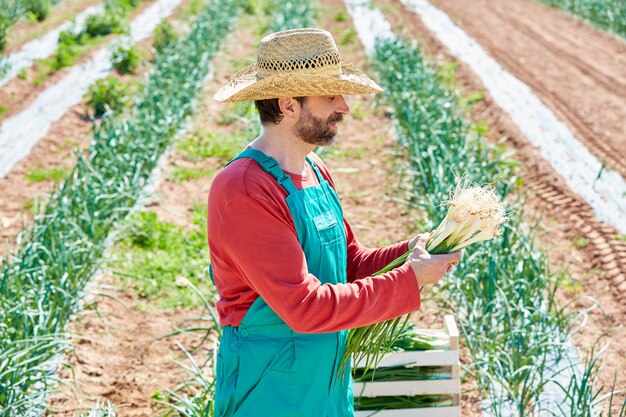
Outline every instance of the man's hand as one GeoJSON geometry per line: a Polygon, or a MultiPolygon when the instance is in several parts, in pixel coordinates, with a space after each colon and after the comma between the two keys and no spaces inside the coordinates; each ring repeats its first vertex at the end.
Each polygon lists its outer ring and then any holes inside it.
{"type": "Polygon", "coordinates": [[[409,246],[413,251],[408,257],[407,261],[415,273],[419,286],[431,284],[436,284],[443,276],[446,272],[450,272],[453,266],[457,265],[460,260],[461,252],[457,252],[448,254],[432,255],[426,251],[425,247],[430,237],[430,233],[416,235],[417,236],[409,242],[409,246]]]}

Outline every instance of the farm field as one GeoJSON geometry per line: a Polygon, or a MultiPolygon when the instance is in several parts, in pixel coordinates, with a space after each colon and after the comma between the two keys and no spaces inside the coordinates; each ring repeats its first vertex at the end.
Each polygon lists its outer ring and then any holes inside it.
{"type": "MultiPolygon", "coordinates": [[[[624,392],[591,408],[592,394],[626,389],[626,233],[618,226],[600,220],[593,207],[563,177],[489,91],[474,69],[454,55],[407,1],[373,0],[364,6],[378,11],[398,40],[368,50],[354,3],[335,0],[278,4],[268,0],[232,4],[195,0],[181,0],[165,19],[182,43],[187,34],[207,29],[192,23],[203,16],[209,25],[222,22],[201,64],[193,74],[197,88],[187,87],[183,109],[148,136],[142,122],[164,110],[154,103],[165,100],[168,82],[147,82],[167,55],[172,67],[190,65],[191,55],[153,47],[165,29],[137,43],[141,63],[127,75],[111,69],[108,74],[133,97],[111,114],[112,121],[130,120],[124,129],[94,119],[89,93],[54,122],[29,153],[0,178],[0,257],[3,271],[0,275],[0,347],[0,416],[26,415],[73,416],[92,414],[106,416],[211,415],[214,342],[218,339],[214,305],[218,296],[208,277],[209,254],[206,245],[206,197],[215,173],[257,135],[259,127],[253,105],[216,103],[211,96],[237,69],[254,62],[256,49],[263,35],[289,27],[319,26],[332,32],[343,57],[369,73],[387,90],[382,95],[347,97],[351,112],[340,126],[336,145],[319,152],[333,175],[344,211],[361,243],[371,247],[387,245],[433,227],[439,222],[437,202],[445,198],[456,173],[468,172],[477,181],[492,182],[515,210],[504,239],[477,251],[481,258],[500,262],[495,276],[484,261],[465,262],[439,289],[428,290],[412,320],[419,328],[437,327],[446,313],[456,315],[461,327],[462,415],[549,415],[538,409],[546,366],[536,359],[548,351],[536,340],[549,334],[575,348],[582,363],[613,338],[600,357],[603,366],[591,370],[593,393],[568,385],[560,391],[580,408],[562,413],[547,402],[553,415],[626,415],[624,392]],[[91,160],[112,181],[106,198],[119,207],[95,221],[93,242],[83,247],[80,238],[69,233],[78,255],[93,249],[93,265],[70,264],[66,272],[72,282],[46,285],[69,296],[44,314],[50,296],[30,310],[19,311],[20,291],[33,283],[13,287],[18,268],[39,224],[66,221],[45,210],[62,200],[54,198],[64,181],[77,184],[82,171],[73,167],[91,160]],[[144,162],[116,169],[98,160],[99,152],[116,152],[116,137],[124,144],[126,128],[144,142],[124,145],[128,156],[151,152],[144,162]],[[528,281],[518,312],[468,315],[468,305],[487,313],[490,303],[509,308],[498,296],[528,281]],[[47,382],[44,405],[32,405],[42,387],[21,382],[22,374],[47,382]],[[499,335],[500,327],[488,328],[489,314],[496,320],[511,319],[511,335],[499,335]],[[515,393],[490,409],[487,404],[502,394],[492,390],[497,384],[515,393]],[[45,359],[28,362],[15,346],[35,344],[27,356],[45,359]],[[144,119],[135,118],[133,104],[147,105],[144,119]],[[528,311],[542,319],[525,324],[520,318],[528,311]],[[51,355],[39,353],[40,343],[51,345],[51,355]],[[484,344],[492,329],[498,346],[484,344]],[[510,349],[514,356],[508,364],[500,351],[510,349]],[[93,408],[108,401],[116,411],[93,408]],[[526,367],[538,372],[518,379],[526,367]],[[489,361],[501,363],[501,370],[489,366],[489,361]]],[[[528,0],[503,2],[431,0],[444,13],[503,67],[531,90],[602,164],[597,181],[609,172],[626,179],[626,42],[556,9],[528,0]]],[[[28,108],[37,97],[68,74],[73,65],[34,85],[36,66],[0,88],[1,125],[28,108]]],[[[97,3],[67,0],[53,8],[45,21],[54,22],[97,3]]],[[[32,23],[17,23],[8,37],[13,52],[26,40],[28,30],[44,32],[51,27],[32,23]]],[[[67,211],[86,225],[94,212],[67,211]]],[[[153,3],[145,0],[128,17],[137,17],[153,3]]],[[[75,61],[77,67],[88,61],[96,46],[75,61]]],[[[50,267],[41,278],[64,272],[50,267]]],[[[97,48],[120,37],[111,33],[97,48]]],[[[616,203],[626,213],[626,194],[616,203]]],[[[27,268],[18,278],[29,282],[27,268]]]]}

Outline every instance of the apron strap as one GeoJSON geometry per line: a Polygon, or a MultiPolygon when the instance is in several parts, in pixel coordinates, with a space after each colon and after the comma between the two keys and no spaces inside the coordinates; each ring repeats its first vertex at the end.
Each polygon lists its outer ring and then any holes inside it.
{"type": "Polygon", "coordinates": [[[323,177],[316,164],[315,164],[307,155],[306,160],[313,169],[318,180],[319,185],[320,184],[325,181],[325,178],[323,177]]]}
{"type": "Polygon", "coordinates": [[[280,167],[277,161],[272,157],[267,155],[260,151],[251,148],[247,148],[229,162],[226,166],[238,159],[245,158],[249,158],[255,160],[261,167],[265,171],[274,177],[279,184],[290,194],[294,193],[298,191],[295,185],[291,179],[280,167]]]}

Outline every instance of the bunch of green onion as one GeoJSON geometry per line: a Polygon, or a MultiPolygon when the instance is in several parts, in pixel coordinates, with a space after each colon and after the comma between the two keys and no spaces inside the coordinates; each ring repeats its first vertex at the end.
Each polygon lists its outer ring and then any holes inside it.
{"type": "Polygon", "coordinates": [[[355,410],[379,410],[394,409],[417,408],[424,408],[450,406],[454,404],[451,396],[441,395],[418,395],[416,396],[394,396],[372,397],[356,397],[354,404],[355,410]]]}
{"type": "MultiPolygon", "coordinates": [[[[505,208],[499,197],[492,187],[483,187],[471,184],[465,179],[461,179],[451,197],[446,203],[448,207],[448,212],[443,220],[431,235],[426,250],[431,254],[444,254],[459,251],[474,243],[489,240],[501,234],[500,227],[506,219],[505,208]]],[[[355,362],[366,361],[366,369],[377,365],[384,354],[390,351],[394,341],[398,338],[409,323],[409,314],[383,322],[353,329],[349,333],[346,349],[339,368],[339,372],[343,373],[350,357],[354,358],[355,362]]],[[[405,263],[412,251],[411,249],[373,275],[379,275],[389,271],[405,263]]]]}

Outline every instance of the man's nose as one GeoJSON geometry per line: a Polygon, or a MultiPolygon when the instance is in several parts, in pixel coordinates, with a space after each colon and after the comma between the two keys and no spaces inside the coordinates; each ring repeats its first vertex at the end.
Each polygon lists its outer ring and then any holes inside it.
{"type": "Polygon", "coordinates": [[[347,114],[351,111],[343,95],[339,95],[337,102],[337,107],[335,110],[336,113],[343,114],[347,114]]]}

